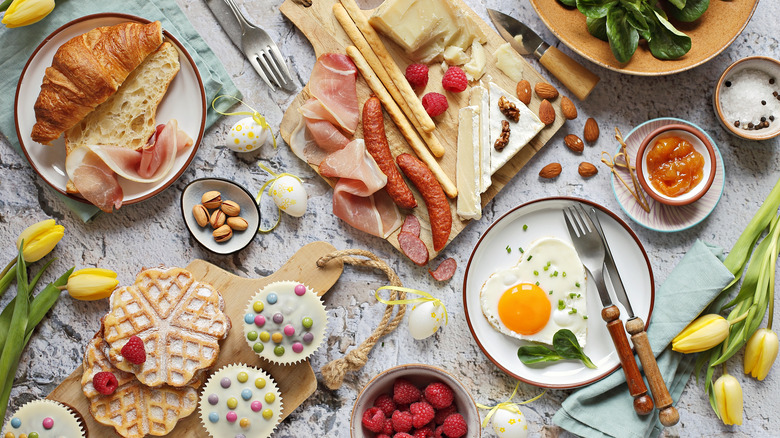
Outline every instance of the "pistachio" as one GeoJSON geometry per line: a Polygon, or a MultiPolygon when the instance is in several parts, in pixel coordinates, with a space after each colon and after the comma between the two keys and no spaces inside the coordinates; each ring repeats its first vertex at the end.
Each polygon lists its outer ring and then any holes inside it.
{"type": "Polygon", "coordinates": [[[233,233],[232,229],[227,225],[222,225],[213,231],[213,236],[216,242],[220,243],[228,241],[232,237],[233,233]]]}
{"type": "Polygon", "coordinates": [[[219,228],[225,224],[226,220],[226,216],[224,212],[220,210],[215,210],[211,215],[210,220],[210,224],[215,230],[219,228]]]}
{"type": "Polygon", "coordinates": [[[205,227],[209,222],[209,213],[205,206],[198,204],[193,207],[192,213],[197,223],[201,227],[205,227]]]}
{"type": "Polygon", "coordinates": [[[231,217],[238,216],[241,210],[240,206],[235,202],[231,200],[226,200],[221,204],[221,209],[226,215],[231,217]]]}
{"type": "Polygon", "coordinates": [[[236,231],[245,231],[248,227],[248,221],[241,217],[237,216],[235,217],[227,217],[226,224],[232,229],[236,231]]]}
{"type": "Polygon", "coordinates": [[[221,193],[217,191],[210,191],[202,194],[202,203],[206,208],[211,209],[219,208],[222,203],[221,193]]]}

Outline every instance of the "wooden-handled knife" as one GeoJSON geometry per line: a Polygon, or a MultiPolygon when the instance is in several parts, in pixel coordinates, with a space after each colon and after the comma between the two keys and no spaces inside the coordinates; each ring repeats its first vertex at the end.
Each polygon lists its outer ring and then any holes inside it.
{"type": "Polygon", "coordinates": [[[544,42],[540,36],[523,23],[508,15],[492,9],[487,9],[493,23],[502,37],[521,55],[534,55],[546,69],[562,83],[580,100],[586,99],[598,82],[600,78],[558,49],[544,42]]]}

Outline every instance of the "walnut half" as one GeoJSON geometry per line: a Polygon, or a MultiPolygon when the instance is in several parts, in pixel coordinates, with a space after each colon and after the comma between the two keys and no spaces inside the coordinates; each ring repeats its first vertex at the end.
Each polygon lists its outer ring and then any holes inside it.
{"type": "Polygon", "coordinates": [[[510,130],[509,123],[505,120],[501,121],[502,126],[502,130],[500,136],[496,140],[494,144],[494,148],[500,153],[507,145],[509,141],[510,134],[510,130]]]}
{"type": "Polygon", "coordinates": [[[505,96],[501,96],[498,102],[499,108],[504,115],[511,120],[515,122],[519,121],[520,114],[515,104],[509,101],[505,96]]]}

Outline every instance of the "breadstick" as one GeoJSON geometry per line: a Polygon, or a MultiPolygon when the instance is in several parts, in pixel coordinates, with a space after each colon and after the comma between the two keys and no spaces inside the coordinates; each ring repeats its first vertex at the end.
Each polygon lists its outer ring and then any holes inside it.
{"type": "Polygon", "coordinates": [[[370,24],[363,13],[357,5],[354,0],[341,0],[342,4],[352,18],[356,25],[380,60],[387,70],[387,72],[397,87],[412,110],[423,130],[427,132],[433,132],[435,128],[435,124],[422,105],[420,100],[415,93],[384,45],[376,32],[370,24]]]}
{"type": "Polygon", "coordinates": [[[385,86],[387,90],[403,112],[416,129],[431,151],[437,157],[442,157],[445,151],[438,139],[432,132],[427,132],[421,127],[415,114],[409,106],[399,90],[388,74],[381,62],[349,15],[345,8],[339,3],[334,3],[333,8],[333,13],[353,43],[360,51],[374,72],[385,86]]]}
{"type": "Polygon", "coordinates": [[[357,48],[353,46],[346,47],[347,54],[353,61],[374,93],[375,93],[382,103],[385,109],[409,144],[418,156],[429,168],[441,185],[448,197],[453,198],[457,197],[457,189],[455,185],[445,173],[439,164],[420,139],[406,118],[381,82],[376,76],[365,59],[357,48]]]}

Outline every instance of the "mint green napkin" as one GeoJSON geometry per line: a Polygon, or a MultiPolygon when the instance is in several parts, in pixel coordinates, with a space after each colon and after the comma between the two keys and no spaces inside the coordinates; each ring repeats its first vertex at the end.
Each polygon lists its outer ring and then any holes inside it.
{"type": "MultiPolygon", "coordinates": [[[[69,21],[87,15],[103,12],[118,12],[135,15],[151,20],[159,20],[164,28],[182,43],[195,61],[203,81],[208,105],[206,128],[210,126],[221,116],[209,106],[217,94],[225,94],[240,97],[240,94],[221,63],[185,16],[174,0],[103,0],[97,1],[67,0],[58,1],[54,11],[40,22],[25,27],[9,29],[0,24],[0,88],[3,92],[0,98],[0,132],[6,136],[13,147],[21,154],[21,150],[16,133],[13,108],[16,89],[22,70],[35,48],[52,32],[69,21]]],[[[100,211],[93,206],[75,201],[64,196],[60,196],[64,204],[85,222],[100,211]]],[[[232,103],[225,99],[219,109],[224,112],[232,103]]]]}
{"type": "MultiPolygon", "coordinates": [[[[722,250],[705,244],[697,240],[656,293],[654,307],[648,332],[650,345],[656,354],[659,367],[673,399],[676,404],[693,371],[693,357],[672,351],[669,345],[674,337],[698,315],[734,277],[721,262],[722,250]]],[[[658,420],[658,410],[646,416],[638,416],[633,409],[633,399],[628,391],[623,370],[619,370],[598,382],[574,392],[563,402],[562,407],[553,418],[554,423],[571,432],[584,437],[617,437],[621,438],[659,436],[663,427],[658,420]]]]}

